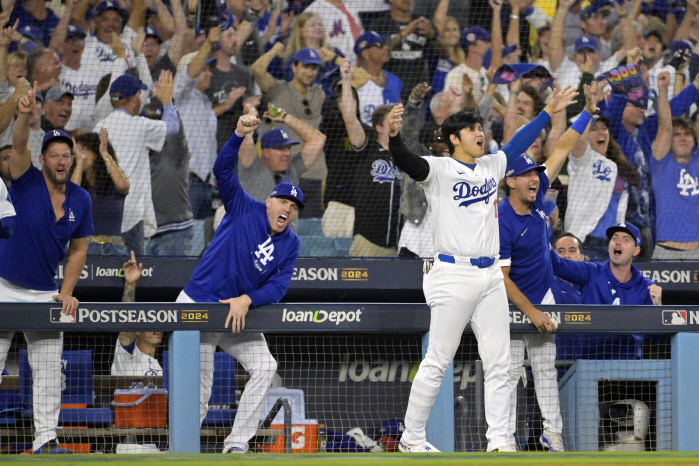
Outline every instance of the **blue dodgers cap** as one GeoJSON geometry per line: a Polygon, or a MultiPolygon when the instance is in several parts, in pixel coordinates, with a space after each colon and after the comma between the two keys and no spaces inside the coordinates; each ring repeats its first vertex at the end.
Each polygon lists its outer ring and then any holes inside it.
{"type": "Polygon", "coordinates": [[[305,206],[303,202],[303,193],[299,187],[291,183],[283,182],[276,185],[269,197],[278,197],[287,198],[293,201],[297,204],[299,209],[303,209],[305,206]]]}
{"type": "Polygon", "coordinates": [[[294,145],[296,145],[300,143],[292,140],[291,140],[288,134],[284,129],[278,128],[273,128],[264,134],[261,139],[261,149],[272,148],[276,148],[294,145]]]}
{"type": "Polygon", "coordinates": [[[158,32],[153,28],[149,27],[145,27],[144,29],[145,35],[146,38],[151,37],[155,38],[158,42],[160,44],[162,43],[162,39],[158,32]]]}
{"type": "Polygon", "coordinates": [[[81,27],[76,25],[70,24],[67,30],[66,39],[71,37],[78,36],[79,36],[85,39],[86,35],[85,33],[81,27]]]}
{"type": "Polygon", "coordinates": [[[642,38],[646,39],[650,37],[651,36],[655,36],[662,44],[663,38],[663,36],[659,30],[653,29],[654,30],[645,31],[642,38]]]}
{"type": "Polygon", "coordinates": [[[42,142],[41,151],[43,155],[46,147],[50,144],[56,142],[62,142],[68,144],[71,149],[73,148],[73,141],[71,137],[65,132],[57,129],[46,132],[43,138],[42,142]]]}
{"type": "Polygon", "coordinates": [[[293,63],[299,62],[304,65],[316,65],[322,68],[322,63],[318,52],[312,49],[308,48],[302,48],[295,53],[292,58],[293,63]]]}
{"type": "Polygon", "coordinates": [[[404,422],[397,419],[390,419],[382,421],[380,429],[380,434],[383,435],[398,437],[402,435],[405,429],[404,422]]]}
{"type": "Polygon", "coordinates": [[[634,225],[628,222],[622,222],[614,226],[610,227],[605,231],[607,236],[610,240],[615,232],[622,231],[627,233],[631,235],[636,241],[636,246],[639,247],[641,246],[641,237],[639,229],[634,225]]]}
{"type": "Polygon", "coordinates": [[[584,49],[589,49],[595,52],[599,51],[599,45],[597,39],[591,36],[582,36],[575,41],[575,45],[574,49],[575,53],[576,53],[584,49]]]}
{"type": "Polygon", "coordinates": [[[118,2],[110,0],[106,0],[108,1],[103,1],[97,4],[97,5],[94,9],[94,17],[98,16],[104,12],[110,10],[116,11],[123,18],[127,17],[127,12],[120,6],[118,2]]]}
{"type": "Polygon", "coordinates": [[[220,31],[223,32],[228,29],[232,27],[234,23],[236,18],[234,14],[230,11],[225,4],[219,7],[219,17],[220,31]]]}
{"type": "Polygon", "coordinates": [[[668,49],[673,56],[676,52],[680,51],[684,53],[691,53],[693,46],[688,40],[680,40],[672,42],[668,45],[668,49]]]}
{"type": "Polygon", "coordinates": [[[384,38],[375,32],[373,31],[367,31],[360,35],[356,41],[354,45],[354,52],[358,57],[361,53],[361,52],[375,45],[379,44],[383,44],[384,38]]]}
{"type": "MultiPolygon", "coordinates": [[[[483,57],[482,66],[486,69],[490,67],[490,64],[492,60],[492,48],[487,50],[483,57]]],[[[517,45],[511,45],[503,48],[502,57],[505,57],[510,54],[517,50],[517,45]]]]}
{"type": "Polygon", "coordinates": [[[506,172],[505,177],[507,178],[521,175],[533,169],[539,172],[545,171],[547,167],[537,165],[531,158],[526,155],[521,155],[511,164],[509,166],[506,172]]]}
{"type": "Polygon", "coordinates": [[[45,101],[47,102],[51,100],[56,101],[60,100],[64,96],[69,96],[71,100],[74,100],[74,95],[66,88],[62,86],[55,86],[50,88],[45,97],[45,101]]]}
{"type": "Polygon", "coordinates": [[[42,30],[38,27],[34,25],[26,25],[19,29],[20,34],[29,38],[38,43],[43,44],[43,35],[42,30]]]}
{"type": "Polygon", "coordinates": [[[146,90],[148,87],[133,76],[128,74],[121,75],[111,84],[109,91],[112,101],[115,102],[125,98],[130,98],[138,92],[142,90],[146,90]],[[114,95],[119,94],[120,96],[114,95]]]}
{"type": "Polygon", "coordinates": [[[470,45],[474,43],[478,40],[489,42],[491,41],[491,34],[484,29],[480,27],[470,27],[472,28],[465,29],[462,34],[460,39],[460,43],[461,47],[465,49],[470,45]]]}

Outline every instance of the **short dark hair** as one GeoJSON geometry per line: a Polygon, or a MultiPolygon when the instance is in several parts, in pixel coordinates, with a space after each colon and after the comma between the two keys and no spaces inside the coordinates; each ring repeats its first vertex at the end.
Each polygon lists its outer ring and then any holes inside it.
{"type": "Polygon", "coordinates": [[[583,246],[583,245],[579,238],[573,234],[569,232],[564,232],[557,237],[554,242],[554,248],[555,250],[555,246],[559,240],[565,237],[571,237],[576,240],[577,244],[578,244],[579,252],[584,255],[583,246]]]}
{"type": "Polygon", "coordinates": [[[696,130],[694,124],[686,119],[681,117],[677,117],[672,119],[672,123],[673,129],[676,127],[681,127],[687,130],[692,136],[696,145],[697,139],[697,135],[696,130]]]}
{"type": "Polygon", "coordinates": [[[1,147],[0,148],[0,152],[2,152],[9,149],[11,149],[14,147],[11,145],[5,145],[1,147]]]}
{"type": "Polygon", "coordinates": [[[460,131],[464,129],[474,130],[477,124],[484,124],[482,116],[480,114],[478,109],[472,109],[468,108],[447,116],[442,125],[442,135],[448,147],[450,154],[454,154],[454,146],[450,138],[453,135],[460,139],[460,131]]]}
{"type": "Polygon", "coordinates": [[[533,115],[535,116],[542,112],[546,105],[539,93],[534,87],[527,85],[521,86],[521,91],[530,97],[533,101],[533,115]]]}
{"type": "Polygon", "coordinates": [[[390,112],[393,109],[394,105],[382,105],[378,107],[373,113],[371,118],[372,120],[372,126],[374,127],[383,125],[384,122],[387,116],[390,112]]]}

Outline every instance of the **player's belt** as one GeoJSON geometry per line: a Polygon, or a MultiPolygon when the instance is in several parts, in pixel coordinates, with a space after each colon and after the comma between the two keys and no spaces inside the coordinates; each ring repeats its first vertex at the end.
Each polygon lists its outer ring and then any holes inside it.
{"type": "MultiPolygon", "coordinates": [[[[495,263],[496,259],[495,257],[482,256],[478,258],[465,258],[463,259],[459,258],[459,263],[470,263],[470,265],[480,268],[486,268],[491,266],[495,263]]],[[[439,254],[438,259],[442,262],[456,264],[457,262],[457,258],[453,256],[444,254],[439,254]]]]}

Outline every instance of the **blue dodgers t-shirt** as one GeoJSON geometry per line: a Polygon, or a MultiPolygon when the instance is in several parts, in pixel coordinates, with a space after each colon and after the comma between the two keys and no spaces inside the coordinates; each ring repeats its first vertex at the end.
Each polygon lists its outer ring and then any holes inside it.
{"type": "Polygon", "coordinates": [[[503,261],[511,260],[509,277],[532,304],[540,304],[548,291],[553,285],[554,277],[549,254],[548,234],[543,203],[545,194],[549,187],[549,180],[545,171],[538,174],[540,183],[535,202],[532,204],[530,213],[526,215],[518,215],[511,206],[509,199],[505,198],[498,207],[500,242],[500,257],[501,265],[507,265],[503,261]]]}
{"type": "Polygon", "coordinates": [[[59,262],[67,256],[67,245],[70,239],[87,237],[94,232],[92,217],[92,205],[89,193],[69,180],[66,185],[66,199],[63,204],[65,214],[57,221],[44,176],[40,170],[32,166],[20,177],[12,182],[9,192],[17,213],[14,234],[9,239],[0,241],[0,277],[18,285],[31,289],[45,291],[52,291],[58,288],[55,278],[59,262]]]}
{"type": "Polygon", "coordinates": [[[699,187],[699,149],[695,146],[690,159],[688,163],[678,163],[670,152],[659,162],[652,156],[650,160],[650,168],[652,176],[652,186],[656,202],[656,228],[658,241],[691,242],[699,241],[699,187]]]}

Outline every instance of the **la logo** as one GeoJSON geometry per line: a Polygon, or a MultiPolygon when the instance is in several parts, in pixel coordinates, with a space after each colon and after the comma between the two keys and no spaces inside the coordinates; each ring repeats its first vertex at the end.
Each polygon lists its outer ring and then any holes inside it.
{"type": "Polygon", "coordinates": [[[297,191],[295,187],[292,187],[291,192],[291,193],[295,198],[297,195],[297,191]]]}
{"type": "Polygon", "coordinates": [[[261,261],[262,265],[266,265],[268,261],[275,259],[272,255],[274,251],[274,245],[270,236],[266,241],[258,246],[258,250],[255,252],[255,256],[261,261]]]}
{"type": "Polygon", "coordinates": [[[59,131],[55,130],[53,132],[53,136],[60,136],[60,135],[59,131]]]}

